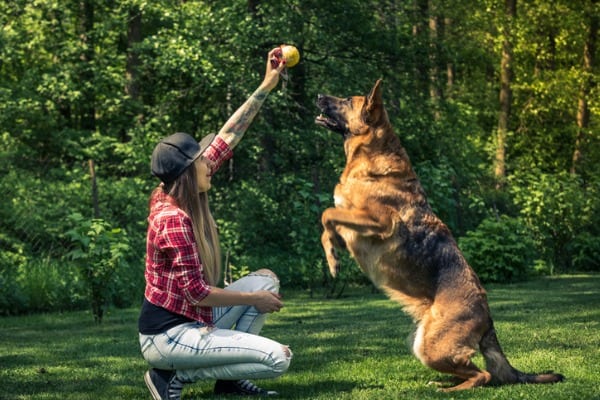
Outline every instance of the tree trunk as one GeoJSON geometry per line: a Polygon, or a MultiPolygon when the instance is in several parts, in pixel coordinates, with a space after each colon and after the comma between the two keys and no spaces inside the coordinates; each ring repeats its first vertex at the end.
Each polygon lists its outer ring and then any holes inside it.
{"type": "MultiPolygon", "coordinates": [[[[446,94],[447,98],[451,97],[454,85],[455,72],[455,68],[452,62],[451,57],[446,56],[446,94]]],[[[450,31],[453,24],[453,19],[445,17],[444,20],[444,29],[445,41],[448,36],[450,31]]]]}
{"type": "Polygon", "coordinates": [[[100,213],[98,196],[98,192],[96,176],[95,171],[95,165],[94,161],[90,159],[88,162],[91,181],[91,197],[94,213],[94,219],[100,218],[100,213]]]}
{"type": "Polygon", "coordinates": [[[500,77],[500,88],[499,103],[500,107],[496,139],[496,149],[494,173],[496,181],[496,188],[499,189],[503,186],[506,175],[506,140],[511,110],[512,96],[512,91],[511,87],[513,71],[512,70],[512,30],[513,22],[516,17],[516,0],[505,0],[505,21],[503,25],[503,34],[502,53],[500,77]]]}
{"type": "Polygon", "coordinates": [[[253,16],[251,17],[255,17],[257,16],[258,6],[260,2],[260,0],[248,0],[247,3],[247,8],[248,12],[253,16]]]}
{"type": "Polygon", "coordinates": [[[440,117],[440,113],[439,106],[443,96],[441,81],[440,77],[442,68],[441,67],[441,48],[440,44],[443,40],[443,23],[439,22],[444,20],[437,15],[434,4],[430,0],[429,7],[430,16],[429,14],[429,58],[430,64],[429,75],[429,89],[430,97],[434,110],[434,118],[439,121],[440,117]]]}
{"type": "Polygon", "coordinates": [[[415,51],[415,71],[416,95],[426,100],[429,87],[429,70],[428,47],[429,39],[427,27],[428,23],[428,0],[414,0],[414,5],[415,15],[413,22],[412,33],[415,39],[416,46],[415,51]]]}
{"type": "MultiPolygon", "coordinates": [[[[142,108],[140,102],[140,91],[138,81],[139,69],[140,61],[135,45],[141,42],[142,38],[142,17],[140,9],[138,5],[132,5],[128,13],[127,36],[126,82],[125,85],[125,93],[129,98],[127,110],[128,117],[134,118],[141,113],[142,108]]],[[[120,135],[120,139],[123,143],[128,141],[126,129],[122,129],[120,135]]]]}
{"type": "MultiPolygon", "coordinates": [[[[587,40],[584,45],[583,58],[583,71],[584,77],[579,94],[577,116],[577,132],[570,173],[574,174],[578,172],[578,167],[582,159],[582,147],[588,133],[590,117],[590,113],[588,105],[588,98],[594,85],[593,74],[593,70],[595,63],[594,57],[596,49],[599,19],[597,15],[592,13],[590,17],[587,40]]],[[[596,4],[596,1],[591,2],[596,4]]]]}
{"type": "Polygon", "coordinates": [[[81,87],[82,96],[81,107],[79,111],[79,128],[88,131],[95,131],[95,103],[94,80],[94,73],[92,65],[94,57],[94,43],[92,34],[94,22],[94,4],[93,0],[82,0],[79,4],[79,22],[78,27],[82,50],[81,49],[80,58],[81,63],[79,71],[79,79],[81,87]]]}

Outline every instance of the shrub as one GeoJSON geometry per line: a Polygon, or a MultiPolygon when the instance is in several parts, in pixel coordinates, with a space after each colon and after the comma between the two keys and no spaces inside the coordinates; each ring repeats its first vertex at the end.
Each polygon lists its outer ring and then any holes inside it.
{"type": "Polygon", "coordinates": [[[18,283],[18,274],[20,266],[25,265],[26,261],[24,246],[12,238],[0,232],[0,315],[18,314],[26,309],[26,298],[18,283]]]}
{"type": "Polygon", "coordinates": [[[79,269],[80,277],[86,288],[91,302],[94,319],[99,324],[102,320],[105,306],[110,298],[111,292],[114,288],[114,279],[120,269],[127,265],[125,258],[130,249],[128,240],[125,230],[114,228],[107,222],[101,219],[86,220],[81,214],[75,213],[69,217],[74,224],[74,228],[65,233],[71,240],[74,246],[68,254],[69,258],[73,260],[79,269]]]}
{"type": "Polygon", "coordinates": [[[81,309],[85,304],[85,290],[74,265],[49,258],[34,259],[19,268],[19,289],[23,296],[23,306],[27,307],[27,312],[43,312],[81,309]]]}
{"type": "Polygon", "coordinates": [[[572,254],[572,264],[574,269],[578,271],[600,271],[600,240],[598,240],[598,235],[586,231],[582,231],[577,234],[570,246],[568,246],[569,253],[572,254]]]}
{"type": "Polygon", "coordinates": [[[538,250],[551,269],[563,272],[582,270],[598,270],[600,249],[597,238],[600,221],[598,195],[600,191],[600,182],[597,177],[586,183],[579,176],[566,173],[549,174],[534,171],[513,177],[511,190],[514,196],[515,202],[520,208],[520,216],[529,228],[535,239],[538,250]]]}
{"type": "Polygon", "coordinates": [[[483,282],[498,282],[502,283],[513,282],[526,279],[533,271],[534,261],[537,255],[534,242],[521,220],[503,215],[498,218],[493,217],[484,219],[474,231],[469,231],[466,236],[460,239],[459,244],[467,260],[477,273],[483,282]]]}

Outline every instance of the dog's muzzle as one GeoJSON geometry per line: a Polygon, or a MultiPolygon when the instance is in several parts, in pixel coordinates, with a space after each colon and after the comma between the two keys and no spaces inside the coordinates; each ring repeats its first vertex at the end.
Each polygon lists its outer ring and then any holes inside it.
{"type": "Polygon", "coordinates": [[[331,115],[335,113],[333,113],[328,103],[328,96],[320,94],[318,94],[316,104],[321,112],[315,119],[315,123],[318,125],[339,133],[345,138],[348,132],[347,127],[331,115]]]}

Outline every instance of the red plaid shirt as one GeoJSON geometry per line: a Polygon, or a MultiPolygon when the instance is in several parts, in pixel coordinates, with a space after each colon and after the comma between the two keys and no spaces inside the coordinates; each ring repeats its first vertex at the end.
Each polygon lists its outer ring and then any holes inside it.
{"type": "MultiPolygon", "coordinates": [[[[146,283],[145,296],[148,301],[169,311],[206,324],[212,324],[212,308],[199,306],[199,302],[211,293],[211,287],[205,282],[202,265],[193,233],[192,222],[189,216],[182,210],[175,205],[173,198],[157,190],[150,200],[150,213],[148,218],[147,249],[145,275],[146,283]]],[[[217,172],[221,165],[233,155],[232,150],[218,135],[203,155],[212,161],[212,173],[217,172]]]]}

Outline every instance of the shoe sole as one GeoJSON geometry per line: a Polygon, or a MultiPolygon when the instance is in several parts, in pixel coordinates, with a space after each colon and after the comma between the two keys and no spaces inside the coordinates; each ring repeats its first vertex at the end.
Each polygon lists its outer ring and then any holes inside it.
{"type": "Polygon", "coordinates": [[[150,375],[150,371],[146,371],[144,375],[144,380],[146,385],[150,391],[151,394],[153,398],[153,400],[163,400],[161,396],[156,388],[153,383],[150,375]]]}

